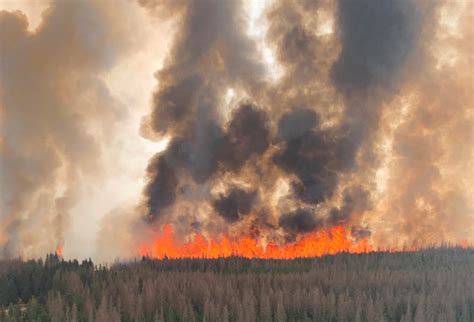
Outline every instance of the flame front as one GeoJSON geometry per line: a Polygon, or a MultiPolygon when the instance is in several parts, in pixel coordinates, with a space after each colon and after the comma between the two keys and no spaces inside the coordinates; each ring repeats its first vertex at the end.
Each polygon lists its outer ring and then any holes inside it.
{"type": "Polygon", "coordinates": [[[139,252],[141,256],[148,256],[159,259],[166,258],[216,258],[236,256],[247,258],[278,259],[289,259],[309,257],[316,257],[328,254],[334,254],[343,252],[358,253],[365,253],[373,250],[366,237],[354,243],[348,236],[345,227],[341,226],[337,226],[327,231],[319,231],[302,235],[300,239],[293,243],[279,245],[274,241],[268,242],[265,247],[260,245],[257,239],[249,236],[245,236],[236,240],[232,240],[225,236],[221,237],[219,241],[209,240],[200,234],[196,234],[191,242],[180,244],[176,242],[173,229],[171,225],[165,225],[162,234],[154,239],[151,244],[141,244],[139,252]]]}

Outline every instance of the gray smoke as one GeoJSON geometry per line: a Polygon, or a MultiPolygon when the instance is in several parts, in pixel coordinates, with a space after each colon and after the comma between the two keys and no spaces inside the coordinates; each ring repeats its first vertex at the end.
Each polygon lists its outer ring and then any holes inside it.
{"type": "Polygon", "coordinates": [[[234,188],[226,195],[220,195],[218,199],[213,202],[213,206],[216,212],[221,216],[227,221],[231,223],[238,221],[241,217],[248,214],[252,210],[252,206],[256,196],[255,192],[248,192],[242,189],[238,188],[234,188]]]}
{"type": "Polygon", "coordinates": [[[69,211],[76,203],[81,180],[94,180],[102,177],[104,166],[101,156],[102,143],[113,131],[115,122],[121,118],[120,105],[111,95],[99,74],[109,69],[128,45],[119,21],[111,13],[109,4],[101,4],[88,1],[53,1],[43,15],[43,21],[34,32],[28,31],[27,17],[20,12],[0,11],[0,244],[0,257],[21,255],[27,257],[52,251],[64,243],[64,233],[69,223],[69,211]]]}
{"type": "MultiPolygon", "coordinates": [[[[266,212],[265,198],[280,177],[290,181],[291,195],[285,196],[298,206],[277,214],[279,225],[287,233],[305,232],[320,228],[322,222],[329,226],[350,223],[352,213],[359,213],[354,219],[371,208],[369,193],[370,185],[349,187],[346,177],[377,165],[377,155],[373,137],[378,131],[382,106],[391,99],[402,80],[405,65],[418,49],[418,41],[422,24],[417,6],[413,1],[339,2],[336,11],[336,34],[340,42],[340,52],[333,51],[336,42],[322,39],[309,26],[315,24],[311,14],[331,10],[331,5],[284,1],[275,3],[268,13],[270,23],[267,37],[285,71],[284,75],[276,84],[264,83],[264,69],[259,62],[255,43],[245,35],[241,4],[237,2],[192,1],[184,3],[177,9],[169,4],[155,5],[151,0],[143,4],[155,11],[180,11],[177,20],[180,28],[166,66],[159,72],[160,89],[155,93],[152,114],[145,120],[156,135],[170,135],[172,139],[167,150],[154,158],[149,167],[149,180],[145,193],[149,219],[153,222],[185,200],[180,187],[188,186],[190,177],[193,185],[207,187],[210,198],[205,203],[227,222],[237,223],[254,207],[256,214],[266,212]],[[230,113],[229,122],[223,122],[224,96],[230,87],[246,93],[254,103],[242,103],[230,113]],[[233,184],[222,179],[238,178],[251,186],[250,193],[229,187],[233,184]],[[214,187],[226,185],[228,193],[212,198],[214,187]],[[326,205],[340,197],[341,205],[330,208],[326,205]],[[342,102],[344,108],[337,110],[331,107],[337,102],[342,102]],[[337,120],[328,125],[328,117],[337,120]],[[256,193],[261,197],[254,200],[256,193]]],[[[268,227],[276,227],[268,221],[268,227]]]]}
{"type": "Polygon", "coordinates": [[[282,214],[279,221],[279,225],[288,231],[294,234],[308,232],[312,231],[317,228],[322,226],[322,222],[316,219],[310,209],[301,208],[294,211],[294,212],[282,214]]]}

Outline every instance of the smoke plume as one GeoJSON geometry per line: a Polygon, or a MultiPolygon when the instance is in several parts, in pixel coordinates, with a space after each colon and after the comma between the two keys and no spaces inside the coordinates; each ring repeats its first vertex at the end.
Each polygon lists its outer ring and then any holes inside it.
{"type": "MultiPolygon", "coordinates": [[[[112,212],[103,219],[99,241],[109,256],[134,253],[138,244],[158,234],[167,223],[184,242],[195,236],[239,238],[248,235],[262,245],[271,240],[279,244],[301,240],[310,233],[330,231],[344,226],[354,240],[369,237],[374,246],[422,246],[447,242],[474,241],[474,177],[473,46],[473,4],[466,2],[395,0],[325,1],[278,0],[266,2],[259,21],[252,20],[255,4],[244,1],[189,0],[179,1],[140,0],[128,4],[174,26],[173,42],[161,67],[146,64],[150,74],[155,76],[157,84],[150,96],[150,112],[137,124],[141,137],[167,144],[164,150],[156,150],[145,166],[141,160],[136,168],[145,170],[143,190],[137,203],[111,205],[112,212]],[[108,250],[113,246],[133,249],[129,252],[108,250]]],[[[129,27],[130,16],[116,2],[88,1],[52,1],[36,31],[28,31],[28,21],[21,12],[0,11],[0,256],[37,255],[63,245],[71,211],[83,194],[80,187],[86,182],[98,183],[115,175],[115,158],[106,147],[122,130],[116,123],[125,116],[120,101],[110,91],[102,75],[116,67],[125,53],[130,51],[140,32],[129,27]]]]}
{"type": "Polygon", "coordinates": [[[114,123],[121,118],[120,105],[111,95],[99,74],[113,66],[119,52],[123,51],[128,45],[121,39],[124,33],[117,18],[113,14],[109,5],[87,1],[76,1],[70,2],[56,1],[43,13],[43,21],[35,31],[29,31],[27,17],[20,12],[0,11],[0,190],[0,256],[37,256],[53,250],[64,243],[64,232],[68,226],[70,210],[77,201],[81,181],[104,177],[105,167],[101,153],[105,139],[111,137],[114,123]]]}
{"type": "MultiPolygon", "coordinates": [[[[376,228],[375,239],[382,245],[381,238],[395,228],[403,242],[415,243],[421,238],[425,242],[455,241],[467,236],[460,227],[450,229],[448,223],[436,232],[436,240],[428,234],[442,217],[455,217],[457,222],[469,223],[472,218],[472,201],[464,199],[466,189],[458,185],[451,185],[443,195],[433,187],[442,182],[441,163],[449,167],[456,161],[450,157],[454,138],[472,139],[472,128],[469,136],[444,132],[449,126],[435,131],[445,113],[440,107],[447,96],[430,103],[427,98],[436,86],[447,85],[436,66],[433,46],[440,34],[443,3],[386,0],[382,1],[342,1],[338,2],[276,1],[266,9],[267,30],[264,40],[249,36],[245,28],[245,5],[239,2],[191,1],[176,4],[147,1],[141,3],[155,13],[173,12],[179,29],[166,64],[158,74],[159,87],[154,96],[152,111],[142,124],[143,134],[152,137],[166,136],[171,139],[168,148],[154,157],[148,166],[147,186],[144,192],[147,222],[153,226],[172,222],[184,233],[196,231],[206,234],[252,234],[256,231],[263,236],[293,237],[297,234],[342,224],[350,226],[355,239],[370,236],[376,228]],[[264,63],[261,50],[262,42],[274,51],[277,62],[272,67],[264,63]],[[403,97],[415,104],[425,104],[407,115],[403,97]],[[418,219],[417,202],[428,208],[424,222],[418,219]],[[398,228],[382,225],[387,216],[407,219],[393,220],[398,228]],[[281,77],[272,80],[270,68],[283,70],[281,77]],[[453,201],[448,207],[444,201],[446,197],[453,201]]],[[[448,121],[465,128],[472,125],[472,112],[468,113],[469,104],[459,98],[458,113],[448,121]],[[469,119],[460,124],[463,115],[469,119]]],[[[467,38],[453,42],[464,50],[459,61],[465,64],[471,63],[467,38]]],[[[472,164],[472,151],[464,150],[461,159],[472,164]]],[[[468,86],[465,80],[449,85],[459,90],[468,86]]],[[[444,174],[452,179],[457,175],[451,172],[444,174]]],[[[460,72],[450,76],[466,75],[460,72]]]]}

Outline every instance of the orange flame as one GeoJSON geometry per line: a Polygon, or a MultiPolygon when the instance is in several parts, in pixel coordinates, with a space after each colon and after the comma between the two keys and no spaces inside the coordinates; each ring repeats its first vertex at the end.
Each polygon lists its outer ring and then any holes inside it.
{"type": "Polygon", "coordinates": [[[63,251],[63,245],[58,245],[56,249],[56,254],[60,257],[62,257],[63,251]]]}
{"type": "Polygon", "coordinates": [[[271,241],[264,247],[260,246],[257,240],[248,236],[242,237],[236,240],[231,240],[226,237],[222,237],[219,241],[207,240],[202,234],[195,234],[193,241],[181,244],[177,243],[174,237],[173,229],[171,225],[165,225],[163,229],[163,233],[154,240],[151,244],[142,244],[139,250],[140,256],[147,256],[160,259],[165,258],[215,258],[235,256],[250,258],[275,259],[290,259],[306,257],[316,257],[327,254],[334,254],[342,252],[361,253],[372,251],[373,249],[366,238],[362,239],[357,242],[351,241],[348,237],[345,227],[341,226],[337,226],[327,231],[321,231],[309,233],[304,235],[297,241],[293,243],[283,245],[279,245],[275,242],[271,241]]]}

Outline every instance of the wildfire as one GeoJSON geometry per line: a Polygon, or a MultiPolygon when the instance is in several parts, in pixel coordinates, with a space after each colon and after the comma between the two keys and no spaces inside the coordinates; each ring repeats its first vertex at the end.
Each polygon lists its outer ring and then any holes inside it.
{"type": "Polygon", "coordinates": [[[56,249],[56,254],[60,257],[62,257],[63,251],[63,245],[58,245],[56,249]]]}
{"type": "Polygon", "coordinates": [[[337,226],[329,230],[309,233],[304,235],[297,242],[282,245],[278,245],[274,240],[267,243],[266,247],[262,247],[255,238],[248,236],[241,237],[240,239],[232,240],[227,237],[222,237],[219,241],[207,240],[202,234],[196,234],[193,240],[190,242],[180,244],[175,241],[173,229],[171,225],[165,225],[163,229],[163,233],[154,240],[151,244],[145,244],[141,245],[139,250],[140,256],[149,256],[155,258],[215,258],[235,256],[250,258],[275,259],[290,259],[306,257],[316,257],[327,254],[334,254],[342,252],[361,253],[372,251],[373,249],[366,238],[362,239],[357,242],[353,242],[347,235],[346,229],[342,226],[337,226]]]}

